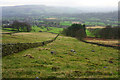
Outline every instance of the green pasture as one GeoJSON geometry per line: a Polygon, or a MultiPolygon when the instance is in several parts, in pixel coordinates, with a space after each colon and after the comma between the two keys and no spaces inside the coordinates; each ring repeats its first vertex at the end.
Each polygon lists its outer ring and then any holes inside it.
{"type": "Polygon", "coordinates": [[[53,39],[56,35],[56,34],[49,33],[45,32],[41,32],[35,33],[37,32],[33,32],[25,33],[27,32],[23,32],[19,33],[15,33],[11,35],[7,34],[3,34],[2,37],[2,43],[32,43],[44,41],[53,39]]]}
{"type": "MultiPolygon", "coordinates": [[[[118,72],[119,68],[118,64],[119,60],[118,55],[119,54],[118,50],[112,48],[99,46],[82,42],[74,38],[64,36],[60,35],[56,40],[56,41],[53,42],[44,46],[33,48],[14,54],[6,56],[2,58],[2,74],[3,78],[37,78],[35,77],[42,78],[118,78],[118,72]]],[[[29,39],[27,41],[35,42],[40,41],[44,38],[44,40],[48,39],[49,39],[53,38],[50,36],[55,36],[55,34],[45,33],[38,33],[34,33],[32,34],[28,34],[29,35],[29,39]],[[33,35],[36,35],[35,39],[34,37],[33,39],[33,35]]],[[[4,42],[12,42],[12,40],[8,41],[6,40],[11,39],[10,36],[5,36],[6,39],[3,39],[4,42]]],[[[13,38],[21,41],[20,37],[15,37],[11,36],[13,38]]],[[[27,35],[27,34],[26,34],[25,39],[27,35]]],[[[23,39],[25,38],[23,37],[22,37],[23,39]]]]}
{"type": "Polygon", "coordinates": [[[60,22],[60,25],[67,26],[71,26],[73,24],[69,21],[62,21],[64,22],[60,22]]]}

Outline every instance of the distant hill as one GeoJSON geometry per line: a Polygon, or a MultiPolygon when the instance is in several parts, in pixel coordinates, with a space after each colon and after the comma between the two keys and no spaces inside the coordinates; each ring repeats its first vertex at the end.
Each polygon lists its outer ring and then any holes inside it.
{"type": "MultiPolygon", "coordinates": [[[[111,10],[110,12],[109,7],[107,11],[106,7],[105,9],[104,8],[101,10],[100,10],[96,8],[95,9],[88,7],[75,8],[65,7],[56,7],[41,5],[23,5],[19,6],[10,6],[2,7],[2,15],[7,17],[8,16],[34,16],[47,15],[62,14],[73,14],[88,13],[92,13],[90,12],[95,13],[101,13],[105,12],[103,13],[114,12],[115,9],[111,9],[111,10]],[[106,9],[106,12],[105,10],[106,9]]],[[[117,12],[116,10],[115,14],[117,12]]]]}
{"type": "Polygon", "coordinates": [[[108,20],[110,23],[114,23],[115,22],[110,22],[111,21],[117,21],[118,19],[118,12],[116,11],[112,11],[112,10],[108,12],[107,10],[102,12],[97,11],[91,12],[90,13],[90,8],[88,8],[89,10],[83,10],[86,8],[77,8],[61,7],[54,7],[50,6],[38,5],[23,5],[19,6],[10,6],[2,7],[2,15],[4,20],[4,16],[7,20],[9,17],[12,18],[14,17],[15,20],[15,17],[25,18],[32,17],[32,19],[35,17],[39,18],[40,17],[56,17],[61,18],[72,17],[76,18],[76,20],[84,22],[86,21],[91,22],[97,22],[97,21],[106,23],[107,25],[108,20]]]}
{"type": "Polygon", "coordinates": [[[25,5],[21,6],[14,6],[2,7],[2,10],[3,16],[16,16],[25,15],[23,16],[27,15],[31,15],[29,16],[33,15],[36,16],[34,15],[38,15],[45,14],[43,15],[47,14],[45,15],[56,14],[69,14],[67,13],[72,14],[76,13],[80,13],[82,12],[78,9],[65,7],[53,7],[41,5],[25,5]]]}

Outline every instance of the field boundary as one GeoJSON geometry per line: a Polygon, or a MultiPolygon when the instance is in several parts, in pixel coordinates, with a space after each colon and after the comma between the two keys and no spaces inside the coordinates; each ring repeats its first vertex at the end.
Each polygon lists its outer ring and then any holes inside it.
{"type": "Polygon", "coordinates": [[[96,45],[101,46],[107,47],[111,47],[119,50],[120,48],[120,46],[116,46],[103,44],[93,42],[89,42],[84,40],[81,41],[83,42],[96,45]]]}
{"type": "Polygon", "coordinates": [[[43,46],[56,40],[56,39],[59,35],[59,34],[51,40],[41,42],[31,43],[4,43],[0,44],[2,45],[2,56],[6,56],[14,53],[17,53],[24,50],[31,48],[40,47],[38,46],[43,46]]]}

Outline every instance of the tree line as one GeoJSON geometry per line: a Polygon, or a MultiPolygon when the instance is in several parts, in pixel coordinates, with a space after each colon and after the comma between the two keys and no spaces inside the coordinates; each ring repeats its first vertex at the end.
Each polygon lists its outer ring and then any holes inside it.
{"type": "Polygon", "coordinates": [[[17,29],[18,33],[19,31],[30,32],[32,29],[31,25],[26,22],[24,22],[14,21],[12,25],[11,25],[13,29],[17,29]]]}
{"type": "Polygon", "coordinates": [[[120,27],[116,27],[106,26],[107,27],[99,30],[95,33],[94,32],[95,37],[97,37],[105,39],[120,39],[120,27]]]}
{"type": "Polygon", "coordinates": [[[30,32],[32,30],[32,26],[27,22],[21,22],[16,20],[14,21],[13,22],[13,23],[9,25],[3,26],[3,30],[5,28],[12,28],[12,30],[14,30],[18,32],[30,32]]]}
{"type": "MultiPolygon", "coordinates": [[[[91,29],[89,30],[94,36],[98,38],[109,39],[120,39],[120,27],[118,27],[106,26],[105,28],[101,29],[91,29]]],[[[84,23],[83,25],[81,24],[73,24],[69,27],[64,29],[62,33],[67,36],[75,37],[80,40],[85,40],[83,39],[87,36],[86,32],[86,29],[84,23]]]]}

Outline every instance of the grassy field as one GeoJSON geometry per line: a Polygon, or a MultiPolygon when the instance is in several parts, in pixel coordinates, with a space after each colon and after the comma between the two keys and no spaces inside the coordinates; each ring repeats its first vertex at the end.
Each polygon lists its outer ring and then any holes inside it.
{"type": "Polygon", "coordinates": [[[63,30],[63,28],[51,27],[47,27],[47,28],[43,26],[41,27],[33,26],[32,28],[32,32],[37,32],[41,31],[46,32],[59,33],[63,30]],[[47,29],[48,29],[48,30],[47,31],[47,29]]]}
{"type": "Polygon", "coordinates": [[[86,31],[87,36],[91,37],[95,37],[95,35],[91,33],[87,28],[86,31]]]}
{"type": "Polygon", "coordinates": [[[95,26],[91,27],[85,27],[88,29],[96,29],[97,28],[102,29],[106,27],[103,26],[95,26]]]}
{"type": "Polygon", "coordinates": [[[36,32],[43,31],[47,31],[47,29],[46,28],[42,26],[41,28],[36,26],[32,26],[32,32],[36,32]]]}
{"type": "Polygon", "coordinates": [[[24,33],[26,32],[22,32],[20,33],[16,33],[11,35],[7,34],[3,34],[2,37],[2,43],[31,43],[44,41],[49,40],[54,38],[57,34],[55,34],[44,32],[37,32],[39,33],[34,32],[24,33]]]}
{"type": "MultiPolygon", "coordinates": [[[[86,32],[87,36],[90,37],[95,37],[95,34],[99,32],[102,28],[90,28],[92,29],[88,28],[87,27],[86,32]]],[[[99,37],[101,36],[96,36],[99,37]]]]}
{"type": "Polygon", "coordinates": [[[73,25],[72,24],[72,22],[68,21],[67,21],[60,22],[60,25],[69,26],[73,25]]]}
{"type": "Polygon", "coordinates": [[[95,37],[95,35],[93,35],[101,29],[106,28],[103,26],[94,26],[92,27],[86,27],[86,33],[88,37],[95,37]]]}
{"type": "Polygon", "coordinates": [[[50,30],[46,32],[58,33],[62,32],[63,30],[63,28],[50,27],[48,29],[50,30]]]}
{"type": "Polygon", "coordinates": [[[14,30],[11,28],[6,28],[2,29],[2,32],[16,32],[16,30],[12,31],[14,30]]]}
{"type": "MultiPolygon", "coordinates": [[[[32,31],[30,32],[40,32],[38,31],[46,32],[57,33],[57,34],[61,32],[63,29],[64,28],[51,27],[43,27],[45,26],[40,27],[36,26],[32,26],[32,31]]],[[[18,31],[14,29],[14,31],[13,30],[12,28],[5,28],[1,31],[3,32],[15,32],[18,31]]]]}
{"type": "Polygon", "coordinates": [[[119,45],[119,41],[115,39],[102,39],[104,40],[100,39],[88,39],[90,38],[86,39],[88,38],[84,39],[89,42],[93,42],[103,44],[110,45],[114,45],[115,47],[118,43],[119,45]]]}
{"type": "MultiPolygon", "coordinates": [[[[91,44],[84,43],[74,38],[62,36],[59,36],[54,42],[41,47],[33,48],[20,52],[16,54],[11,54],[13,55],[3,57],[2,60],[3,61],[2,68],[3,73],[2,74],[3,78],[37,78],[35,77],[44,78],[51,78],[55,77],[60,78],[117,78],[118,76],[118,53],[119,55],[118,50],[111,48],[107,47],[103,47],[91,44]]],[[[42,38],[40,40],[46,36],[46,34],[42,33],[44,34],[38,36],[42,36],[42,38]]],[[[36,41],[35,39],[31,38],[30,37],[29,42],[31,39],[36,41]]],[[[8,41],[6,40],[8,39],[4,39],[4,42],[8,41]]],[[[52,36],[54,36],[54,34],[49,35],[52,36]]]]}

